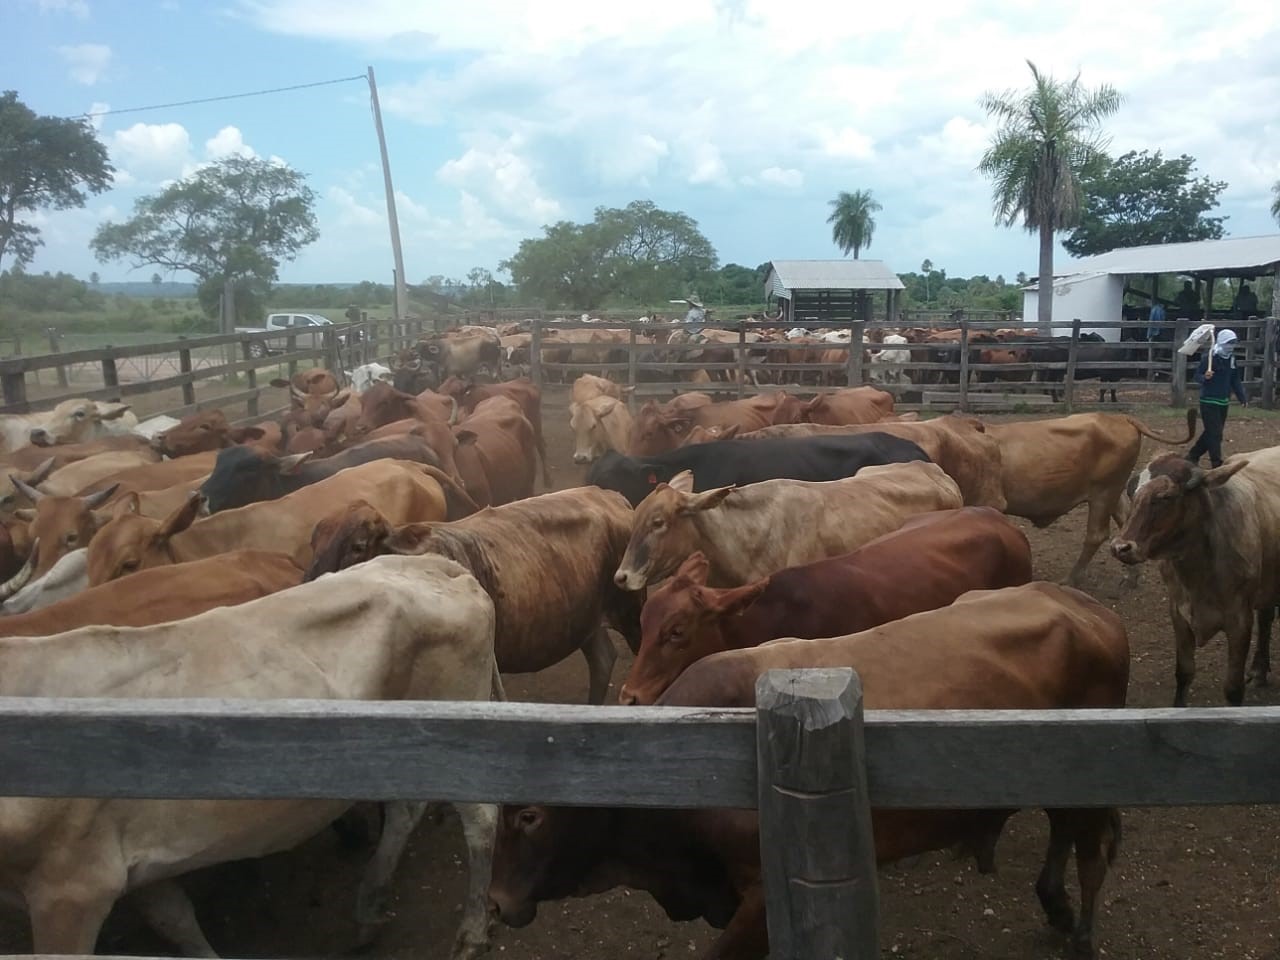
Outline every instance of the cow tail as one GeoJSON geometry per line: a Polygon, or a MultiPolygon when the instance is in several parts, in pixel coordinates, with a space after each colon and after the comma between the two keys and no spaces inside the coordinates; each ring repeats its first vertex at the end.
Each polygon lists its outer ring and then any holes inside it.
{"type": "Polygon", "coordinates": [[[465,516],[478,512],[480,508],[461,485],[446,473],[438,468],[428,464],[418,464],[424,473],[437,481],[441,486],[446,498],[448,520],[456,519],[460,516],[465,516]]]}
{"type": "Polygon", "coordinates": [[[1163,444],[1176,445],[1183,445],[1191,442],[1194,437],[1197,419],[1197,410],[1193,407],[1186,411],[1187,434],[1185,438],[1168,438],[1155,433],[1141,421],[1132,416],[1126,416],[1126,418],[1140,434],[1163,444]]]}
{"type": "Polygon", "coordinates": [[[1112,866],[1117,860],[1120,850],[1122,839],[1122,821],[1121,814],[1118,808],[1109,808],[1108,813],[1108,824],[1106,850],[1107,863],[1112,866]]]}

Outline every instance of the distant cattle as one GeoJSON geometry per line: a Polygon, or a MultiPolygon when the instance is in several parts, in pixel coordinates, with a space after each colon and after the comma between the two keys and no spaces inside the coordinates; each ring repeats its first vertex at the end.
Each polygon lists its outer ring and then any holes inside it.
{"type": "Polygon", "coordinates": [[[1031,550],[1025,535],[998,512],[983,506],[920,514],[896,529],[850,553],[784,569],[741,587],[721,589],[706,586],[710,566],[704,554],[696,551],[668,581],[649,593],[641,615],[641,647],[618,697],[623,704],[651,704],[692,662],[720,651],[749,647],[782,637],[816,638],[845,635],[948,604],[970,590],[1003,588],[1029,582],[1032,574],[1031,550]]]}
{"type": "MultiPolygon", "coordinates": [[[[668,706],[752,708],[756,703],[756,679],[771,669],[850,667],[859,674],[866,710],[1006,709],[1021,710],[1117,708],[1125,704],[1130,650],[1120,617],[1082,593],[1042,582],[1023,586],[965,594],[949,607],[923,612],[851,636],[777,642],[711,656],[692,665],[657,703],[668,706]]],[[[617,885],[647,890],[673,920],[702,919],[724,931],[702,956],[706,960],[759,960],[769,954],[758,818],[751,810],[649,810],[515,805],[501,809],[490,894],[497,916],[513,927],[533,922],[539,902],[602,891],[617,885]]],[[[1095,958],[1094,923],[1100,890],[1121,838],[1119,812],[1110,809],[1048,810],[1050,843],[1035,888],[1049,924],[1069,936],[1072,957],[1095,958]],[[1078,922],[1067,894],[1064,874],[1075,847],[1081,906],[1078,922]]],[[[1012,810],[871,810],[876,863],[884,864],[953,845],[974,853],[980,872],[994,870],[994,846],[1012,810]]],[[[806,839],[819,845],[829,838],[819,833],[806,839]]],[[[690,785],[689,801],[697,804],[696,785],[690,785]]]]}
{"type": "Polygon", "coordinates": [[[649,456],[677,448],[694,425],[726,428],[734,425],[744,432],[775,424],[797,422],[805,403],[781,390],[741,400],[676,407],[646,401],[635,417],[627,452],[632,456],[649,456]]]}
{"type": "Polygon", "coordinates": [[[865,466],[930,459],[916,443],[876,432],[855,436],[838,435],[757,440],[727,439],[711,444],[694,444],[651,456],[628,457],[612,452],[607,453],[588,471],[587,482],[622,493],[636,507],[661,483],[668,482],[683,472],[692,470],[695,492],[732,485],[743,486],[769,480],[788,479],[816,482],[849,478],[865,466]]]}
{"type": "Polygon", "coordinates": [[[955,483],[933,463],[917,461],[865,468],[849,479],[820,483],[778,479],[739,488],[728,486],[695,494],[695,478],[686,472],[659,486],[637,509],[632,537],[614,580],[626,590],[639,590],[673,573],[694,551],[701,550],[709,560],[708,585],[720,587],[740,586],[784,568],[850,552],[877,537],[897,529],[913,515],[963,506],[955,483]]]}
{"type": "Polygon", "coordinates": [[[1128,519],[1110,546],[1115,557],[1129,565],[1155,560],[1166,588],[1176,648],[1174,706],[1184,706],[1196,671],[1195,650],[1221,632],[1227,637],[1227,666],[1223,689],[1227,702],[1235,706],[1243,702],[1246,666],[1255,616],[1259,638],[1249,678],[1265,686],[1270,670],[1270,636],[1275,607],[1280,601],[1280,446],[1231,457],[1223,466],[1206,471],[1176,454],[1160,455],[1142,472],[1128,519]]]}

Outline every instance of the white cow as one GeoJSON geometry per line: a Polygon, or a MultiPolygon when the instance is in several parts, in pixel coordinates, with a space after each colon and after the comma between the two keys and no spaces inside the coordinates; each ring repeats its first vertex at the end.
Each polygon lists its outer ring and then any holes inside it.
{"type": "Polygon", "coordinates": [[[357,393],[363,393],[376,382],[380,381],[392,384],[394,377],[393,370],[379,363],[369,363],[357,367],[351,371],[351,387],[357,393]]]}
{"type": "Polygon", "coordinates": [[[77,594],[88,588],[87,548],[80,548],[61,557],[45,575],[28,584],[3,603],[0,611],[5,615],[13,615],[30,612],[53,604],[77,594]]]}
{"type": "Polygon", "coordinates": [[[870,354],[870,379],[875,383],[912,383],[910,377],[903,371],[902,366],[911,361],[911,351],[903,346],[909,343],[906,337],[898,334],[889,334],[884,337],[883,348],[870,354]]]}
{"type": "MultiPolygon", "coordinates": [[[[0,696],[164,698],[487,700],[501,692],[493,649],[494,611],[488,595],[460,565],[437,556],[388,556],[236,607],[215,609],[183,621],[141,628],[88,627],[42,638],[0,639],[0,696]]],[[[176,941],[188,955],[214,956],[196,922],[191,902],[172,879],[198,867],[289,850],[320,831],[351,806],[350,802],[295,800],[206,801],[3,798],[0,804],[0,893],[26,903],[36,954],[92,954],[101,924],[115,902],[126,893],[154,927],[176,941]]],[[[474,957],[487,943],[487,889],[497,810],[493,806],[458,804],[469,854],[470,882],[453,960],[474,957]]],[[[375,879],[385,881],[414,822],[411,813],[389,819],[373,867],[375,879]]],[[[421,806],[391,805],[395,810],[420,812],[421,806]]]]}

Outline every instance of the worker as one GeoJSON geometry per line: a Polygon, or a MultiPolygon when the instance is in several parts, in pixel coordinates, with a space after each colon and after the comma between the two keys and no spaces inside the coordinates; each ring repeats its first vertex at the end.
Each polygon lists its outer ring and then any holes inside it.
{"type": "Polygon", "coordinates": [[[1175,298],[1174,302],[1175,316],[1180,318],[1193,319],[1199,319],[1198,311],[1200,307],[1198,295],[1192,281],[1186,280],[1175,298]]]}

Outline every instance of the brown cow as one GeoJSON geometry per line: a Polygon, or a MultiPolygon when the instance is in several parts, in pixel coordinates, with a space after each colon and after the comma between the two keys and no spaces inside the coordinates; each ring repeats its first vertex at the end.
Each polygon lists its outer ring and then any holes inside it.
{"type": "MultiPolygon", "coordinates": [[[[13,476],[14,485],[35,504],[34,508],[23,508],[15,511],[15,516],[28,521],[28,538],[33,547],[30,563],[25,568],[33,578],[43,576],[63,555],[78,548],[88,546],[98,530],[98,521],[92,511],[107,501],[114,492],[113,486],[88,497],[48,495],[26,484],[19,477],[13,476]]],[[[4,586],[6,598],[22,586],[12,580],[4,586]]]]}
{"type": "MultiPolygon", "coordinates": [[[[53,459],[55,469],[103,452],[114,451],[150,451],[150,441],[143,437],[131,434],[105,437],[81,443],[44,447],[29,445],[4,455],[0,462],[12,470],[32,471],[49,459],[53,459]]],[[[161,457],[160,453],[153,451],[149,454],[157,462],[161,457]]]]}
{"type": "Polygon", "coordinates": [[[956,413],[926,421],[893,421],[862,425],[834,426],[811,424],[780,425],[740,435],[746,439],[834,434],[883,433],[914,442],[958,484],[967,506],[987,506],[1003,511],[1006,503],[1000,466],[1000,447],[987,431],[987,426],[978,418],[956,413]]]}
{"type": "Polygon", "coordinates": [[[496,506],[533,496],[535,482],[537,453],[535,431],[516,402],[505,396],[495,396],[481,402],[453,431],[458,444],[455,456],[467,491],[478,506],[496,506]]]}
{"type": "Polygon", "coordinates": [[[250,550],[238,550],[200,560],[140,571],[129,577],[127,586],[103,584],[34,611],[0,618],[0,636],[44,636],[91,625],[142,626],[184,619],[220,606],[232,606],[300,584],[303,572],[284,554],[250,550]]]}
{"type": "Polygon", "coordinates": [[[1088,504],[1087,528],[1082,550],[1067,579],[1073,586],[1080,583],[1093,555],[1109,535],[1112,518],[1121,527],[1128,509],[1126,486],[1136,464],[1144,436],[1165,444],[1188,444],[1194,435],[1196,410],[1188,410],[1186,438],[1164,438],[1131,415],[1092,413],[1051,419],[987,425],[986,432],[999,444],[1006,512],[1027,519],[1039,527],[1047,526],[1083,502],[1088,504]]]}
{"type": "Polygon", "coordinates": [[[175,459],[148,464],[121,471],[109,478],[105,478],[76,491],[78,496],[89,496],[116,484],[116,491],[109,503],[130,492],[138,493],[161,490],[203,479],[212,471],[218,454],[215,449],[204,452],[191,454],[175,459]]]}
{"type": "Polygon", "coordinates": [[[119,473],[140,467],[153,467],[158,466],[145,451],[106,451],[64,466],[52,472],[39,486],[47,494],[61,496],[84,495],[80,492],[86,487],[99,481],[109,482],[119,473]]]}
{"type": "Polygon", "coordinates": [[[1270,668],[1269,644],[1275,604],[1280,603],[1280,446],[1230,458],[1223,466],[1205,471],[1175,453],[1159,456],[1142,472],[1129,517],[1110,549],[1126,565],[1156,560],[1166,591],[1176,647],[1174,706],[1185,706],[1195,671],[1195,650],[1221,632],[1227,637],[1227,670],[1223,692],[1228,703],[1239,706],[1243,701],[1246,662],[1256,612],[1258,640],[1249,679],[1265,686],[1270,668]]]}
{"type": "Polygon", "coordinates": [[[157,452],[171,458],[178,458],[201,452],[214,451],[236,444],[249,443],[278,451],[282,442],[281,427],[272,421],[245,427],[232,427],[221,409],[210,409],[189,414],[177,424],[153,438],[151,445],[157,452]]]}
{"type": "Polygon", "coordinates": [[[1031,552],[1025,535],[997,511],[983,506],[921,514],[899,528],[848,554],[782,570],[739,588],[717,589],[706,586],[709,565],[703,553],[695,552],[670,579],[649,594],[641,614],[641,648],[618,698],[624,704],[651,704],[694,661],[723,650],[751,647],[782,637],[815,638],[851,634],[919,612],[945,606],[969,590],[994,589],[1028,583],[1032,577],[1031,552]]]}
{"type": "Polygon", "coordinates": [[[606,378],[584,373],[573,382],[571,397],[571,406],[583,404],[598,396],[605,396],[620,400],[624,397],[624,387],[606,378]]]}
{"type": "Polygon", "coordinates": [[[544,484],[549,489],[552,485],[542,428],[541,391],[530,379],[522,378],[501,383],[485,384],[464,381],[452,376],[441,385],[439,391],[442,395],[455,398],[462,412],[471,413],[485,400],[495,397],[506,397],[518,404],[525,418],[532,427],[536,448],[542,464],[542,476],[544,484]]]}
{"type": "MultiPolygon", "coordinates": [[[[365,440],[372,439],[372,430],[405,420],[416,420],[423,426],[415,429],[434,449],[444,472],[461,483],[462,479],[455,462],[456,441],[450,429],[456,421],[454,417],[445,420],[440,417],[436,405],[415,395],[402,392],[382,381],[372,385],[361,397],[361,415],[354,428],[355,435],[365,440]]],[[[451,398],[452,408],[456,417],[458,406],[451,398]]]]}
{"type": "Polygon", "coordinates": [[[261,549],[288,553],[302,567],[311,561],[310,536],[321,518],[355,500],[366,500],[395,523],[447,518],[446,497],[430,466],[398,460],[379,460],[350,468],[279,499],[221,512],[197,521],[203,499],[196,495],[166,519],[158,520],[138,515],[136,494],[118,502],[113,516],[90,542],[87,560],[90,585],[97,585],[143,568],[203,558],[237,549],[261,549]]]}
{"type": "MultiPolygon", "coordinates": [[[[664,706],[754,707],[757,677],[772,669],[852,667],[860,676],[866,710],[1005,709],[1033,710],[1123,707],[1125,702],[1130,652],[1121,618],[1083,593],[1044,582],[999,590],[970,592],[948,607],[920,613],[851,636],[777,642],[711,656],[692,665],[658,702],[664,706]]],[[[702,918],[725,931],[703,956],[705,960],[761,960],[768,952],[757,815],[749,810],[658,810],[524,807],[507,806],[500,817],[490,893],[492,907],[508,925],[525,926],[535,918],[538,902],[602,891],[616,884],[647,890],[674,920],[702,918]]],[[[1120,842],[1120,819],[1116,810],[1049,810],[1050,842],[1035,889],[1050,925],[1070,936],[1072,957],[1094,958],[1093,926],[1098,894],[1120,842]],[[1077,923],[1066,891],[1065,870],[1074,844],[1082,906],[1077,923]]],[[[981,871],[994,869],[993,848],[1010,810],[871,810],[876,859],[882,864],[960,843],[974,851],[981,871]]]]}
{"type": "Polygon", "coordinates": [[[625,402],[615,397],[600,395],[572,405],[570,424],[575,436],[574,463],[580,464],[591,463],[610,450],[621,452],[626,450],[633,422],[630,412],[625,402]]]}
{"type": "Polygon", "coordinates": [[[666,410],[652,401],[645,403],[634,420],[627,452],[632,456],[647,456],[678,448],[689,431],[695,426],[728,428],[736,425],[743,433],[775,424],[796,422],[805,404],[783,391],[775,391],[742,400],[708,404],[678,411],[666,410]]]}
{"type": "Polygon", "coordinates": [[[805,404],[800,416],[795,419],[817,424],[836,425],[847,425],[877,423],[894,415],[894,398],[892,394],[869,386],[859,386],[819,394],[805,404]]]}
{"type": "Polygon", "coordinates": [[[862,468],[854,477],[824,483],[782,479],[693,493],[694,480],[687,471],[658,486],[637,508],[633,536],[614,579],[621,588],[637,591],[673,573],[694,551],[702,550],[710,561],[709,585],[726,587],[743,585],[784,568],[846,553],[900,527],[909,517],[933,511],[958,508],[963,505],[957,485],[934,463],[917,461],[862,468]]]}
{"type": "Polygon", "coordinates": [[[454,559],[469,569],[494,600],[496,615],[495,644],[499,669],[506,674],[541,671],[580,649],[589,664],[589,702],[603,703],[616,654],[608,634],[601,628],[602,618],[622,634],[634,651],[638,645],[639,597],[618,590],[610,580],[631,533],[632,511],[620,494],[583,486],[497,507],[453,523],[414,523],[397,528],[368,504],[351,504],[343,514],[321,521],[312,540],[314,559],[305,577],[309,580],[386,553],[437,554],[454,559]]]}
{"type": "Polygon", "coordinates": [[[327,369],[317,367],[307,370],[296,371],[289,379],[278,378],[270,381],[271,387],[289,388],[291,405],[296,410],[313,410],[323,403],[336,397],[341,387],[336,376],[327,369]]]}

